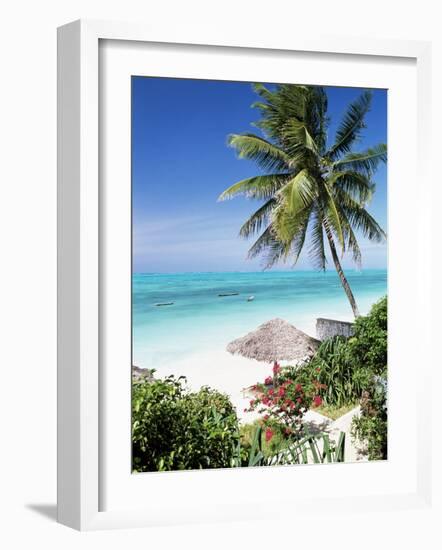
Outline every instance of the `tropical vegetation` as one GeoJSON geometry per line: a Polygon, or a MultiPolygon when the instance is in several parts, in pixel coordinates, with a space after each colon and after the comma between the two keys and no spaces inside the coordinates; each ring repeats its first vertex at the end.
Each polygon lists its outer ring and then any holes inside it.
{"type": "Polygon", "coordinates": [[[371,104],[372,93],[366,90],[350,104],[337,129],[334,142],[328,143],[327,134],[330,120],[327,111],[327,95],[323,87],[286,84],[277,85],[271,89],[261,84],[255,84],[254,89],[260,99],[252,106],[258,109],[261,117],[255,124],[261,133],[230,134],[229,143],[236,150],[239,157],[255,161],[263,173],[240,181],[231,186],[220,195],[220,201],[241,195],[261,202],[260,207],[241,225],[240,234],[243,238],[257,237],[249,251],[249,257],[264,256],[264,267],[269,268],[279,261],[291,260],[295,265],[302,251],[306,246],[314,268],[326,270],[328,250],[356,318],[359,314],[355,298],[343,270],[340,257],[346,252],[350,253],[357,266],[361,265],[361,252],[357,236],[362,235],[371,241],[381,242],[386,234],[367,209],[375,188],[373,177],[379,165],[387,160],[387,146],[381,143],[361,151],[355,147],[366,125],[365,120],[371,104]]]}
{"type": "Polygon", "coordinates": [[[282,438],[277,446],[274,440],[271,448],[262,421],[252,425],[240,426],[234,409],[228,397],[220,392],[203,387],[199,392],[188,391],[184,377],[176,378],[171,376],[164,379],[146,380],[137,380],[133,385],[132,410],[132,434],[133,472],[139,472],[238,467],[248,467],[344,461],[345,434],[341,433],[336,443],[326,434],[306,434],[297,438],[282,438]]]}
{"type": "Polygon", "coordinates": [[[197,392],[188,391],[184,377],[177,378],[171,377],[164,379],[134,382],[132,393],[132,438],[133,470],[139,472],[150,471],[177,470],[227,467],[231,465],[232,451],[239,441],[238,422],[235,409],[227,396],[215,390],[206,387],[197,392]]]}

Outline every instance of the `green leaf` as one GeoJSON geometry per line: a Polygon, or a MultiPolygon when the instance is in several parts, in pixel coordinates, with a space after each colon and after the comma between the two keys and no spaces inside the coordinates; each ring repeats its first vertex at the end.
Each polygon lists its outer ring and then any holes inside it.
{"type": "Polygon", "coordinates": [[[313,459],[314,463],[316,463],[316,464],[321,462],[317,450],[315,439],[314,437],[310,437],[308,440],[308,444],[309,444],[313,459]]]}
{"type": "Polygon", "coordinates": [[[287,200],[286,206],[289,213],[295,216],[306,207],[310,206],[317,196],[316,182],[309,174],[308,169],[303,169],[293,178],[287,182],[284,188],[281,192],[281,194],[286,196],[287,200]]]}
{"type": "Polygon", "coordinates": [[[254,160],[264,169],[272,169],[286,170],[290,168],[291,164],[291,160],[288,154],[282,149],[268,141],[260,137],[253,134],[233,134],[229,136],[228,143],[230,146],[236,149],[240,158],[245,158],[250,160],[254,160]]]}
{"type": "Polygon", "coordinates": [[[290,175],[286,173],[277,173],[268,175],[256,176],[239,181],[227,189],[218,197],[218,201],[222,201],[231,199],[237,196],[243,195],[247,198],[256,199],[269,199],[285,184],[290,175]]]}
{"type": "Polygon", "coordinates": [[[325,155],[331,159],[334,159],[340,155],[349,152],[353,143],[358,139],[361,131],[365,126],[364,119],[369,110],[371,105],[372,95],[372,91],[365,91],[353,102],[349,106],[347,111],[336,133],[336,139],[334,145],[325,155]]]}
{"type": "Polygon", "coordinates": [[[249,466],[255,466],[262,460],[263,456],[261,449],[261,442],[262,430],[261,426],[258,426],[255,431],[250,451],[249,460],[249,466]]]}
{"type": "Polygon", "coordinates": [[[325,215],[327,218],[337,237],[343,251],[345,250],[345,244],[340,216],[333,197],[328,188],[327,183],[323,187],[325,191],[326,195],[326,209],[325,215]]]}
{"type": "Polygon", "coordinates": [[[354,153],[350,153],[333,164],[333,167],[339,170],[350,170],[356,172],[360,172],[370,177],[375,171],[380,163],[385,163],[387,160],[387,146],[384,144],[379,144],[362,152],[354,153]]]}

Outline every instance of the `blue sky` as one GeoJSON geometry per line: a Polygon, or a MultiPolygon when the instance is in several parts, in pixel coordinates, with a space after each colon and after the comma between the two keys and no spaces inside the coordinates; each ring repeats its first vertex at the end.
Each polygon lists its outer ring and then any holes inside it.
{"type": "MultiPolygon", "coordinates": [[[[262,269],[262,259],[246,260],[248,247],[253,243],[238,237],[239,228],[247,217],[258,207],[260,203],[240,197],[224,202],[216,202],[220,193],[236,181],[261,173],[253,162],[237,158],[235,151],[227,146],[227,137],[230,133],[257,132],[251,124],[259,118],[258,111],[250,106],[257,99],[249,83],[159,78],[132,77],[132,182],[133,204],[133,272],[236,271],[256,271],[262,269]]],[[[387,143],[387,91],[375,89],[371,110],[366,119],[367,127],[356,149],[363,149],[379,142],[387,143]]],[[[349,102],[360,94],[361,89],[327,87],[330,117],[329,140],[333,139],[337,125],[349,102]]],[[[382,165],[376,174],[376,192],[369,209],[384,229],[387,230],[387,169],[382,165]]],[[[385,268],[387,260],[386,246],[370,243],[360,238],[364,268],[385,268]]],[[[301,256],[295,269],[312,269],[306,250],[301,256]]],[[[352,267],[351,258],[344,258],[343,263],[346,268],[352,267]]],[[[274,269],[293,268],[289,263],[277,265],[274,269]]]]}

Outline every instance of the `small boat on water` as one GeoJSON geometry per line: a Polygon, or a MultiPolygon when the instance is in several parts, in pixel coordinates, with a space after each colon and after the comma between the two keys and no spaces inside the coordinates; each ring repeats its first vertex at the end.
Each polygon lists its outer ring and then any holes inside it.
{"type": "Polygon", "coordinates": [[[223,297],[234,296],[239,295],[239,292],[233,292],[229,293],[222,293],[218,294],[219,297],[223,297]]]}
{"type": "Polygon", "coordinates": [[[162,303],[159,303],[153,304],[158,307],[163,306],[169,306],[174,304],[174,302],[166,302],[162,303]]]}
{"type": "Polygon", "coordinates": [[[248,297],[247,300],[249,302],[253,301],[253,300],[256,298],[252,295],[248,297]]]}

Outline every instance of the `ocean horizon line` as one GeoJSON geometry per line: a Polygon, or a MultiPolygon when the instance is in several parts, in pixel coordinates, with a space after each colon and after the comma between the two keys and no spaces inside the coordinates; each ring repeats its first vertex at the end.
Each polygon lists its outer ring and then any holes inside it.
{"type": "MultiPolygon", "coordinates": [[[[299,269],[295,270],[258,270],[260,271],[252,270],[238,270],[216,271],[135,271],[132,272],[132,276],[141,275],[184,275],[223,274],[261,274],[266,275],[288,273],[286,274],[306,273],[310,273],[318,275],[328,275],[333,274],[337,276],[337,272],[335,270],[331,269],[324,271],[320,271],[312,269],[299,269]]],[[[382,271],[387,272],[389,268],[385,267],[381,267],[377,268],[356,269],[354,268],[344,269],[344,273],[351,273],[362,274],[368,272],[378,272],[382,271]]]]}

